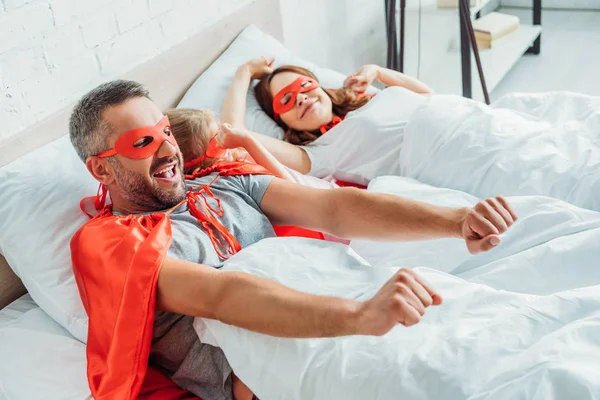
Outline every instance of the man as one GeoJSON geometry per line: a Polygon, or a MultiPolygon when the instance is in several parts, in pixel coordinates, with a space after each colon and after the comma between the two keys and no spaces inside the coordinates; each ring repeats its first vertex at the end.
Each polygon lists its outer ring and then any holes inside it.
{"type": "Polygon", "coordinates": [[[232,399],[234,376],[220,349],[200,343],[192,327],[193,317],[211,318],[257,332],[284,337],[328,337],[357,334],[381,336],[398,324],[409,326],[418,322],[428,306],[441,304],[441,297],[425,282],[410,270],[400,270],[371,300],[364,302],[303,294],[267,280],[241,273],[218,271],[228,249],[232,253],[263,238],[274,236],[272,224],[300,226],[348,239],[362,238],[405,241],[450,237],[463,238],[472,253],[487,251],[500,243],[499,235],[512,225],[517,216],[502,197],[489,199],[472,209],[442,208],[393,196],[370,193],[353,188],[326,190],[308,188],[267,175],[243,174],[217,177],[213,174],[185,182],[182,174],[182,156],[161,111],[150,99],[147,91],[134,81],[115,81],[101,85],[84,96],[74,109],[70,123],[71,141],[89,171],[110,193],[112,204],[77,233],[71,243],[75,275],[90,321],[88,340],[88,376],[94,398],[135,398],[152,392],[157,387],[148,377],[157,375],[155,370],[146,370],[148,360],[181,387],[206,399],[232,399]],[[211,204],[198,200],[200,195],[218,197],[220,205],[211,204]]]}

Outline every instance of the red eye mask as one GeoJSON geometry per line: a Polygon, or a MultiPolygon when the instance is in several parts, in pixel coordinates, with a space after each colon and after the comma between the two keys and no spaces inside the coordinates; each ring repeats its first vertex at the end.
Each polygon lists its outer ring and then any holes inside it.
{"type": "Polygon", "coordinates": [[[224,156],[227,152],[227,150],[219,147],[214,137],[209,143],[208,147],[205,154],[191,161],[185,162],[184,167],[185,168],[195,165],[203,161],[207,158],[219,158],[224,156]]]}
{"type": "Polygon", "coordinates": [[[156,153],[162,144],[167,141],[174,146],[178,145],[172,133],[169,121],[167,115],[159,121],[157,125],[138,128],[126,132],[121,135],[116,142],[114,148],[98,154],[97,157],[108,157],[118,154],[128,158],[139,159],[144,159],[149,157],[156,153]],[[133,145],[137,143],[137,147],[133,145]]]}
{"type": "Polygon", "coordinates": [[[315,79],[302,75],[290,84],[282,89],[274,96],[273,101],[274,118],[278,119],[279,115],[291,110],[294,106],[298,94],[310,91],[320,87],[319,83],[315,79]]]}

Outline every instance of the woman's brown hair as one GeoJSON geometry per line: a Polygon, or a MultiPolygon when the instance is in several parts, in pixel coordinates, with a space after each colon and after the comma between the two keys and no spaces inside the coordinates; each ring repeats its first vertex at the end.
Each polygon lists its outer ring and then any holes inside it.
{"type": "MultiPolygon", "coordinates": [[[[270,74],[263,77],[259,82],[255,88],[255,93],[257,100],[261,107],[271,118],[275,120],[273,106],[272,107],[273,97],[270,91],[270,83],[273,77],[278,74],[284,72],[292,72],[310,77],[318,81],[317,77],[313,73],[306,69],[301,67],[290,65],[284,65],[276,69],[270,74]]],[[[330,98],[332,102],[332,108],[333,114],[343,118],[350,112],[355,110],[366,104],[371,99],[367,96],[358,97],[355,92],[348,88],[332,89],[323,89],[330,98]]],[[[285,131],[284,140],[295,145],[305,145],[312,142],[321,136],[320,130],[310,131],[301,131],[292,129],[285,124],[279,117],[276,121],[285,131]]]]}
{"type": "MultiPolygon", "coordinates": [[[[214,115],[208,110],[196,109],[187,109],[172,109],[165,112],[169,119],[172,131],[178,144],[185,162],[193,160],[205,154],[211,139],[210,134],[210,125],[215,119],[214,115]]],[[[214,159],[208,158],[197,164],[183,169],[185,174],[191,174],[195,170],[199,168],[205,168],[213,164],[214,159]]]]}

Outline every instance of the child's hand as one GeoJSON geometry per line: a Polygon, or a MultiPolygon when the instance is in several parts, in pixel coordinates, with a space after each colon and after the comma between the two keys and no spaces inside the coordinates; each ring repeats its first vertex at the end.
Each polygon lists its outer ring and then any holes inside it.
{"type": "Polygon", "coordinates": [[[247,130],[234,128],[227,124],[221,124],[220,131],[216,138],[217,143],[221,148],[226,149],[234,149],[240,147],[245,147],[247,143],[250,138],[250,134],[247,130]]]}

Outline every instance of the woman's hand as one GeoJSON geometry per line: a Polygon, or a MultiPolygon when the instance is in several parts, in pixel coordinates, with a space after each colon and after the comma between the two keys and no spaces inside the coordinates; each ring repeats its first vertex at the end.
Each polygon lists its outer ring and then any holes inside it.
{"type": "Polygon", "coordinates": [[[250,134],[247,130],[243,129],[234,128],[228,124],[222,124],[219,133],[216,138],[218,146],[224,149],[234,149],[240,147],[245,147],[247,143],[250,138],[250,134]]]}
{"type": "Polygon", "coordinates": [[[372,64],[369,64],[362,67],[355,73],[349,76],[344,83],[344,87],[352,90],[358,94],[364,93],[373,81],[377,80],[384,85],[390,87],[394,86],[403,87],[416,93],[423,94],[434,94],[433,90],[423,83],[416,79],[402,73],[372,64]]]}
{"type": "Polygon", "coordinates": [[[274,57],[262,57],[245,62],[239,66],[230,84],[224,99],[221,112],[221,121],[226,122],[238,127],[245,127],[246,101],[247,93],[253,79],[259,79],[264,76],[273,72],[273,67],[274,57]]]}
{"type": "Polygon", "coordinates": [[[274,68],[273,67],[274,57],[272,56],[267,57],[263,56],[262,57],[248,61],[241,66],[247,68],[250,74],[252,79],[260,79],[264,76],[273,72],[274,68]]]}
{"type": "Polygon", "coordinates": [[[350,89],[356,93],[364,93],[372,83],[374,80],[378,79],[381,68],[374,64],[363,65],[356,73],[349,75],[344,82],[344,87],[350,89]]]}

